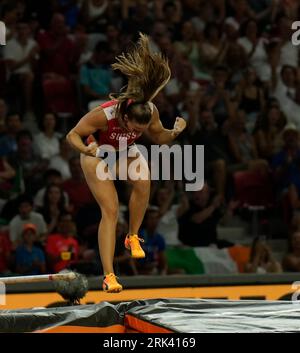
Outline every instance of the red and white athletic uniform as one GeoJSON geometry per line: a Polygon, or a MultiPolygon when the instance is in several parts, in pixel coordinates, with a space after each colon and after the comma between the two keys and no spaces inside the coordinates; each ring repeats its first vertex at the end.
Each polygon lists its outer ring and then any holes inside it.
{"type": "MultiPolygon", "coordinates": [[[[114,149],[118,150],[120,146],[120,141],[128,146],[132,145],[135,141],[137,139],[141,136],[141,133],[137,134],[135,131],[131,132],[126,130],[120,126],[118,120],[115,115],[117,104],[117,100],[111,100],[101,105],[107,119],[107,131],[99,131],[95,136],[99,145],[99,146],[104,145],[111,145],[114,149]]],[[[149,102],[150,108],[153,113],[153,103],[149,102]]]]}

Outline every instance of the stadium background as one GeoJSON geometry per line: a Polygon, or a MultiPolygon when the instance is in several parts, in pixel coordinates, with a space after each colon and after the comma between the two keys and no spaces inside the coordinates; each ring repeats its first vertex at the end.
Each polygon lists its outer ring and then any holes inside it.
{"type": "MultiPolygon", "coordinates": [[[[163,288],[167,276],[173,278],[188,275],[206,279],[206,285],[199,280],[199,286],[215,286],[209,278],[223,277],[229,285],[245,281],[254,272],[257,279],[248,281],[270,284],[267,273],[278,273],[277,284],[290,285],[296,278],[287,273],[300,271],[299,225],[300,162],[299,135],[300,120],[299,71],[299,47],[293,46],[291,24],[299,18],[299,1],[263,0],[163,1],[47,0],[9,1],[1,0],[0,5],[0,18],[7,26],[7,45],[0,48],[0,197],[1,201],[0,252],[0,272],[3,276],[57,272],[65,268],[71,268],[92,277],[101,273],[97,247],[97,227],[101,214],[83,178],[78,156],[71,151],[63,136],[84,113],[106,100],[110,92],[116,92],[126,84],[123,77],[109,68],[115,56],[129,49],[137,39],[140,31],[150,36],[152,48],[167,56],[172,70],[171,81],[155,100],[164,126],[171,129],[178,114],[187,120],[187,130],[175,143],[205,146],[205,186],[202,191],[186,193],[181,182],[153,182],[151,204],[145,218],[141,234],[146,238],[145,246],[149,256],[146,261],[133,262],[121,245],[126,234],[129,187],[123,183],[117,183],[121,203],[115,266],[118,274],[125,278],[138,275],[155,276],[163,288]]],[[[150,147],[151,142],[143,138],[140,142],[150,147]]],[[[254,296],[252,289],[245,295],[254,296]]],[[[209,296],[221,296],[213,291],[209,296]]]]}

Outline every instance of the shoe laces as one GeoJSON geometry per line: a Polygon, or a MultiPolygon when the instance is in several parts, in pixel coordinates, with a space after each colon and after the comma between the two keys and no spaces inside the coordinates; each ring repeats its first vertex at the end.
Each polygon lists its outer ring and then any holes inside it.
{"type": "Polygon", "coordinates": [[[144,239],[140,238],[136,235],[131,235],[130,237],[129,235],[130,242],[130,246],[135,250],[136,250],[140,249],[140,242],[143,243],[144,243],[144,239]]]}
{"type": "Polygon", "coordinates": [[[111,273],[106,275],[105,274],[104,279],[107,279],[117,282],[118,278],[115,274],[111,273]]]}

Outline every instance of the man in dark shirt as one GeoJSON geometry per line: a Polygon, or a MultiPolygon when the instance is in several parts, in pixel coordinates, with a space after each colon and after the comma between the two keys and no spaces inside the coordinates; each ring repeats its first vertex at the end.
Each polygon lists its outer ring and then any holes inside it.
{"type": "Polygon", "coordinates": [[[209,186],[205,184],[202,190],[193,192],[190,208],[179,220],[179,238],[183,244],[196,247],[201,246],[207,246],[217,243],[217,225],[222,215],[220,210],[221,202],[221,197],[218,195],[213,197],[209,186]]]}
{"type": "Polygon", "coordinates": [[[227,167],[231,162],[228,149],[228,141],[224,129],[219,128],[215,120],[215,117],[212,111],[207,109],[202,109],[199,116],[199,121],[198,118],[198,114],[192,114],[191,119],[189,122],[189,139],[192,145],[203,145],[205,153],[204,168],[205,178],[213,181],[215,189],[219,194],[223,195],[225,194],[227,171],[227,167]]]}

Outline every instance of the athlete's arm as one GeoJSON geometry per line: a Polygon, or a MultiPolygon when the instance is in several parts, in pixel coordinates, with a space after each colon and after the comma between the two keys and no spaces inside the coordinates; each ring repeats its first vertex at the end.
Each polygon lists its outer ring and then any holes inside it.
{"type": "Polygon", "coordinates": [[[162,124],[159,117],[159,113],[157,109],[154,104],[154,109],[151,121],[147,131],[149,138],[158,144],[168,144],[172,142],[185,128],[186,127],[186,123],[184,119],[180,117],[177,117],[174,126],[175,127],[171,130],[165,129],[162,124]]]}
{"type": "Polygon", "coordinates": [[[107,120],[104,112],[101,107],[97,107],[83,116],[77,124],[66,136],[67,140],[72,147],[76,150],[80,152],[88,155],[95,156],[96,154],[97,144],[95,144],[88,146],[85,145],[82,139],[94,133],[98,130],[106,131],[107,127],[107,120]]]}

